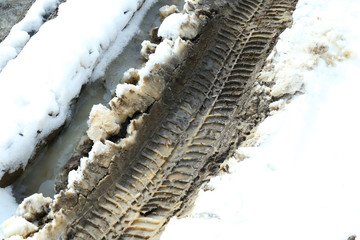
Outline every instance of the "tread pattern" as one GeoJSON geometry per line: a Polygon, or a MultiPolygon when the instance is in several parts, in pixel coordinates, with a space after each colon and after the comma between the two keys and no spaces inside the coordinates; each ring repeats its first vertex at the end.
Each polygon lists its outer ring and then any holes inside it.
{"type": "Polygon", "coordinates": [[[77,205],[68,213],[70,221],[67,230],[67,239],[151,239],[159,233],[169,218],[179,210],[196,182],[201,182],[203,177],[202,173],[210,161],[222,157],[236,142],[240,114],[250,97],[249,90],[255,79],[256,74],[260,71],[278,36],[285,28],[283,15],[294,11],[297,0],[239,0],[237,1],[228,1],[217,18],[215,17],[201,36],[197,46],[201,46],[202,41],[210,41],[192,70],[180,76],[184,84],[178,84],[178,90],[174,103],[164,97],[155,103],[145,121],[158,121],[156,125],[149,124],[151,129],[143,130],[144,142],[138,144],[126,155],[120,153],[116,161],[124,161],[124,157],[130,161],[123,167],[113,165],[115,170],[101,181],[94,191],[89,194],[86,203],[77,205]],[[210,40],[206,39],[208,32],[216,31],[216,35],[210,40]],[[161,114],[155,110],[161,108],[161,114]]]}

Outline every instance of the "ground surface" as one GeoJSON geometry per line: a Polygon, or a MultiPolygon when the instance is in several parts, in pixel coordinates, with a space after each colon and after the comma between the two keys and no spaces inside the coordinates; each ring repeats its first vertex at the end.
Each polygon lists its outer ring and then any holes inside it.
{"type": "MultiPolygon", "coordinates": [[[[187,201],[209,174],[215,174],[220,164],[234,149],[231,145],[240,141],[242,147],[235,153],[239,160],[250,157],[239,164],[234,159],[220,167],[232,173],[215,179],[205,186],[189,218],[181,220],[172,220],[162,239],[177,238],[237,239],[242,237],[249,239],[288,239],[289,235],[296,239],[346,239],[359,233],[358,183],[359,169],[355,156],[356,142],[351,140],[360,132],[357,126],[359,115],[351,103],[356,102],[357,83],[352,76],[358,64],[358,53],[355,46],[359,36],[351,33],[350,27],[358,15],[359,6],[349,1],[339,4],[332,1],[314,3],[300,1],[292,31],[286,31],[276,49],[268,60],[262,75],[258,76],[264,61],[274,43],[272,39],[289,23],[290,17],[282,4],[277,4],[274,11],[265,8],[276,2],[261,4],[253,17],[246,16],[252,11],[248,6],[258,6],[246,1],[247,5],[217,14],[225,17],[224,23],[248,19],[257,23],[247,28],[222,28],[217,36],[210,30],[202,34],[215,35],[214,41],[198,39],[196,44],[208,42],[202,53],[210,59],[211,66],[201,61],[201,57],[195,54],[189,60],[194,70],[191,74],[182,72],[178,69],[179,78],[186,83],[183,90],[175,80],[172,84],[165,72],[163,76],[176,92],[170,94],[165,90],[163,98],[155,103],[144,115],[135,121],[135,129],[139,131],[136,144],[114,150],[116,156],[108,173],[94,164],[88,175],[101,173],[104,177],[100,182],[96,190],[88,192],[93,186],[77,187],[79,199],[74,208],[77,212],[68,214],[75,224],[67,230],[69,238],[91,238],[98,239],[105,236],[145,238],[155,236],[169,217],[188,205],[187,201]],[[348,18],[344,16],[342,24],[330,17],[341,9],[347,9],[352,6],[348,18]],[[267,31],[256,34],[264,23],[269,24],[277,21],[279,30],[267,31]],[[273,111],[257,131],[254,127],[266,117],[269,109],[273,111]],[[134,156],[135,160],[128,165],[121,162],[127,156],[134,156]],[[291,94],[307,93],[291,101],[291,94]],[[219,53],[227,49],[229,53],[224,61],[220,59],[225,56],[219,53]],[[157,127],[153,121],[161,123],[161,131],[153,132],[157,127]],[[263,147],[254,151],[252,147],[263,142],[263,147]],[[208,78],[213,79],[210,88],[205,86],[208,78]],[[135,152],[132,148],[143,149],[140,153],[135,152]],[[225,108],[233,103],[236,108],[225,108]],[[283,12],[280,18],[274,12],[283,12]],[[334,138],[347,140],[334,142],[334,138]],[[218,136],[223,136],[224,141],[220,142],[218,136]],[[152,126],[148,131],[143,125],[152,126]],[[93,208],[91,199],[97,202],[93,208]],[[84,195],[89,201],[83,203],[84,195]],[[280,110],[280,114],[275,115],[275,110],[280,110]],[[227,105],[217,106],[224,101],[227,105]],[[292,101],[283,111],[284,106],[292,101]],[[93,211],[86,210],[91,206],[93,211]]],[[[75,198],[60,198],[59,207],[71,205],[75,198]]],[[[214,29],[222,26],[220,21],[213,25],[214,29]]]]}

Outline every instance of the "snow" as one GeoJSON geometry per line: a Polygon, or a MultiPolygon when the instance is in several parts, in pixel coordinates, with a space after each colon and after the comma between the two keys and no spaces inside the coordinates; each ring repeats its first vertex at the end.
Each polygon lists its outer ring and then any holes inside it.
{"type": "Polygon", "coordinates": [[[0,73],[2,70],[10,60],[16,57],[17,55],[23,48],[30,38],[29,33],[33,32],[37,32],[43,23],[43,16],[47,15],[53,11],[59,3],[59,0],[36,0],[28,11],[25,16],[20,22],[13,26],[9,34],[0,44],[0,73]]]}
{"type": "Polygon", "coordinates": [[[17,236],[25,237],[31,233],[37,231],[38,227],[35,225],[29,222],[25,219],[21,217],[17,216],[13,216],[8,220],[4,223],[4,227],[3,229],[5,238],[6,237],[17,236]]]}
{"type": "Polygon", "coordinates": [[[180,37],[184,39],[193,39],[197,34],[200,22],[195,13],[190,14],[186,13],[174,13],[165,18],[164,20],[158,31],[158,36],[161,37],[174,40],[180,37]]]}
{"type": "MultiPolygon", "coordinates": [[[[294,26],[283,33],[268,62],[271,67],[265,68],[263,75],[275,83],[269,93],[275,98],[283,98],[271,104],[271,115],[258,128],[255,134],[256,144],[251,145],[243,144],[229,161],[230,173],[213,178],[201,192],[190,215],[182,219],[172,218],[161,238],[165,239],[272,239],[345,240],[352,235],[360,236],[360,163],[357,151],[360,132],[360,111],[357,105],[360,83],[357,75],[360,62],[358,43],[360,34],[356,27],[360,13],[360,4],[350,0],[337,1],[333,0],[300,0],[294,15],[294,26]],[[288,95],[297,94],[290,100],[288,95]]],[[[81,85],[90,80],[92,71],[100,76],[107,63],[115,53],[109,50],[121,51],[121,47],[110,44],[123,41],[118,33],[132,14],[115,14],[126,9],[134,12],[139,1],[122,1],[126,8],[117,1],[86,1],[88,8],[84,11],[85,0],[68,0],[60,9],[59,18],[45,24],[35,36],[31,39],[17,58],[9,63],[0,75],[0,100],[2,112],[0,147],[0,170],[14,169],[31,155],[36,143],[63,123],[68,113],[69,103],[79,92],[81,85]]],[[[0,189],[0,222],[14,214],[17,207],[10,188],[0,189]]],[[[181,53],[182,39],[175,42],[166,41],[154,51],[168,54],[156,60],[149,56],[149,64],[165,61],[168,56],[181,53]]],[[[83,158],[78,172],[70,172],[69,184],[78,181],[87,161],[91,161],[98,154],[106,152],[106,146],[98,140],[88,158],[83,158]]],[[[183,17],[174,13],[171,22],[180,28],[183,17]]],[[[175,35],[168,29],[162,33],[165,38],[177,39],[175,35]]],[[[136,70],[139,78],[146,75],[151,69],[136,70]]],[[[19,33],[19,47],[25,40],[25,34],[19,33]]],[[[119,87],[116,95],[121,95],[126,89],[119,87]]],[[[123,31],[136,31],[136,27],[128,27],[123,31]]],[[[21,223],[27,226],[27,220],[17,217],[21,223]]],[[[13,48],[7,48],[7,53],[12,54],[13,48]]]]}
{"type": "MultiPolygon", "coordinates": [[[[76,192],[80,187],[87,188],[92,184],[88,182],[84,183],[85,176],[87,171],[88,165],[96,161],[101,165],[107,169],[112,158],[112,148],[114,144],[119,147],[134,140],[136,134],[131,123],[127,129],[127,136],[119,141],[114,143],[107,139],[111,136],[119,133],[121,124],[129,117],[132,117],[135,112],[144,112],[149,105],[160,98],[161,94],[165,87],[164,80],[157,72],[161,66],[174,64],[184,58],[187,51],[187,47],[190,42],[186,41],[179,37],[172,39],[166,37],[157,45],[144,40],[142,47],[141,54],[149,60],[139,69],[130,68],[125,72],[121,83],[116,86],[116,96],[109,103],[111,110],[101,104],[93,105],[88,122],[89,128],[87,132],[88,137],[94,142],[94,145],[89,153],[89,157],[84,157],[80,159],[80,166],[75,170],[70,171],[68,177],[68,183],[67,187],[69,192],[76,192]]],[[[166,32],[173,28],[171,25],[166,25],[165,20],[171,16],[170,14],[163,22],[160,27],[166,32]],[[166,27],[162,27],[165,23],[166,27]]],[[[199,21],[196,26],[200,25],[200,19],[196,19],[199,21]]],[[[198,31],[197,27],[191,31],[198,31]]]]}
{"type": "Polygon", "coordinates": [[[245,143],[238,150],[234,157],[229,160],[231,174],[225,174],[212,179],[200,193],[193,210],[186,218],[172,218],[161,239],[255,239],[272,239],[345,240],[352,236],[360,236],[360,163],[357,150],[360,131],[360,111],[358,107],[358,90],[360,86],[357,75],[360,62],[360,50],[357,45],[360,35],[355,23],[359,22],[360,4],[352,0],[338,1],[333,0],[319,1],[300,0],[294,15],[294,24],[292,28],[285,31],[268,61],[274,70],[263,73],[271,78],[276,83],[271,90],[271,96],[285,98],[271,104],[272,114],[258,128],[254,137],[259,139],[254,147],[245,143]],[[298,94],[291,101],[287,96],[294,93],[298,94]],[[240,156],[247,156],[242,162],[240,156]]]}
{"type": "Polygon", "coordinates": [[[17,215],[22,217],[29,221],[34,221],[40,217],[45,215],[50,211],[50,207],[49,207],[53,200],[49,197],[44,198],[43,194],[36,193],[24,199],[22,203],[18,206],[16,213],[17,215]]]}
{"type": "Polygon", "coordinates": [[[18,56],[14,60],[10,61],[0,74],[0,100],[2,116],[0,127],[0,179],[6,171],[12,172],[20,167],[24,168],[34,152],[36,146],[55,130],[61,127],[69,115],[70,106],[73,99],[78,96],[82,86],[91,80],[95,80],[94,75],[100,76],[103,72],[107,63],[121,51],[137,30],[138,24],[145,12],[156,0],[147,0],[142,7],[141,11],[134,17],[130,24],[128,24],[133,15],[141,5],[143,1],[124,1],[108,0],[104,1],[96,0],[91,1],[83,0],[69,0],[59,6],[58,17],[44,24],[38,33],[31,38],[18,56]]]}
{"type": "MultiPolygon", "coordinates": [[[[17,208],[18,204],[16,203],[15,199],[12,195],[12,189],[11,187],[7,187],[5,188],[0,188],[0,197],[1,201],[0,208],[0,224],[4,222],[7,219],[14,215],[15,215],[17,208]]],[[[1,231],[0,233],[0,239],[1,237],[1,231]]]]}
{"type": "Polygon", "coordinates": [[[165,18],[174,13],[178,13],[179,11],[175,5],[170,5],[172,6],[166,5],[164,6],[159,9],[160,15],[163,18],[165,18]]]}

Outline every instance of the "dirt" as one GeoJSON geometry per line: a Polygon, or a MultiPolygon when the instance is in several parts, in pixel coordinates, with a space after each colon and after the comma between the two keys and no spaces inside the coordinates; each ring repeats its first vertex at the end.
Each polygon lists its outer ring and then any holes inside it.
{"type": "Polygon", "coordinates": [[[197,14],[206,16],[207,22],[188,50],[186,59],[182,62],[175,61],[163,66],[156,74],[165,81],[165,86],[159,99],[155,100],[147,109],[129,119],[125,136],[104,139],[95,146],[104,145],[106,150],[102,150],[82,170],[83,179],[75,183],[70,190],[62,190],[57,197],[53,207],[56,217],[62,216],[66,222],[63,228],[63,239],[158,239],[169,218],[186,212],[191,206],[201,185],[224,168],[223,162],[228,156],[233,154],[238,145],[248,137],[251,132],[268,114],[271,98],[259,85],[257,78],[280,33],[291,24],[291,15],[296,6],[297,0],[230,0],[228,1],[206,1],[196,10],[197,14]]]}
{"type": "Polygon", "coordinates": [[[114,144],[112,149],[90,165],[83,173],[86,180],[75,187],[76,193],[62,192],[56,205],[56,209],[63,209],[68,222],[66,229],[67,239],[156,239],[170,217],[190,207],[198,189],[210,175],[215,175],[224,159],[233,153],[240,142],[245,140],[250,131],[267,115],[269,103],[260,98],[256,86],[256,78],[279,35],[289,24],[291,14],[295,7],[297,1],[227,1],[221,8],[215,4],[211,4],[211,10],[207,12],[209,21],[189,51],[186,61],[175,67],[170,67],[170,71],[163,70],[161,76],[165,79],[166,87],[161,98],[153,104],[148,112],[140,115],[133,122],[136,133],[127,144],[118,144],[121,140],[114,144]],[[110,161],[107,167],[98,162],[110,161]]]}

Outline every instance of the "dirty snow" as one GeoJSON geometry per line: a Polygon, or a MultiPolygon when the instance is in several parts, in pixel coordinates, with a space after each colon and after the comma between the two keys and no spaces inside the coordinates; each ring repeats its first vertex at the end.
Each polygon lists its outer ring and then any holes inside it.
{"type": "Polygon", "coordinates": [[[44,24],[38,33],[31,38],[18,56],[14,60],[10,61],[0,74],[0,100],[2,115],[0,127],[0,179],[7,170],[12,172],[20,167],[25,167],[35,150],[35,146],[55,130],[62,126],[69,115],[71,102],[79,93],[83,84],[89,82],[94,70],[98,77],[104,72],[106,64],[120,52],[137,30],[137,26],[145,12],[156,0],[147,0],[144,4],[131,23],[127,25],[132,16],[142,4],[141,0],[136,1],[96,0],[92,1],[82,0],[69,0],[60,5],[57,18],[44,24]]]}
{"type": "Polygon", "coordinates": [[[195,13],[190,14],[186,13],[174,13],[165,18],[164,20],[158,31],[158,36],[161,37],[174,40],[179,37],[183,38],[184,39],[193,39],[197,34],[200,22],[195,13]]]}
{"type": "Polygon", "coordinates": [[[22,217],[29,221],[34,221],[40,217],[44,216],[45,215],[50,211],[50,207],[49,207],[53,200],[49,197],[44,197],[43,194],[36,193],[24,199],[22,203],[18,206],[16,213],[17,215],[22,217]]]}
{"type": "Polygon", "coordinates": [[[273,113],[259,127],[256,133],[257,144],[251,147],[244,143],[237,151],[236,157],[229,160],[231,174],[225,174],[211,180],[206,189],[215,189],[206,191],[201,190],[193,210],[188,217],[180,219],[173,218],[162,236],[161,240],[192,239],[239,239],[316,240],[320,239],[333,240],[346,240],[351,236],[360,236],[360,160],[357,150],[360,131],[360,112],[358,96],[360,85],[358,74],[360,63],[360,51],[358,44],[360,33],[357,29],[360,13],[360,4],[356,1],[322,0],[318,1],[300,0],[294,15],[294,26],[283,33],[268,63],[273,66],[273,71],[264,72],[276,83],[270,94],[275,97],[286,97],[272,105],[273,113]],[[297,94],[291,101],[286,101],[288,94],[297,94]],[[245,156],[245,160],[238,161],[245,156]]]}
{"type": "Polygon", "coordinates": [[[23,237],[25,237],[30,234],[38,230],[37,226],[29,222],[25,219],[22,217],[17,216],[13,216],[8,220],[4,223],[4,235],[6,238],[17,235],[23,237]]]}
{"type": "MultiPolygon", "coordinates": [[[[360,15],[360,4],[350,0],[337,1],[333,0],[319,1],[300,0],[294,15],[294,27],[284,32],[269,62],[274,65],[274,71],[266,73],[276,83],[271,92],[274,97],[285,97],[289,94],[298,94],[290,101],[280,100],[272,104],[273,114],[257,129],[259,147],[239,147],[237,156],[247,156],[244,162],[234,158],[229,160],[231,174],[225,174],[211,180],[206,189],[215,189],[211,191],[202,190],[190,216],[180,219],[172,218],[161,239],[272,239],[345,240],[352,235],[360,235],[360,164],[357,152],[357,139],[360,133],[360,111],[358,107],[357,93],[360,86],[357,75],[360,63],[358,43],[360,33],[355,29],[360,15]]],[[[96,2],[107,15],[101,16],[107,28],[102,28],[96,24],[90,28],[85,24],[88,20],[84,11],[70,11],[71,7],[60,9],[59,18],[77,17],[81,24],[67,25],[72,37],[67,39],[57,35],[59,42],[45,41],[56,27],[62,29],[59,19],[46,24],[29,42],[17,58],[9,64],[0,75],[0,102],[10,106],[1,106],[6,118],[2,118],[2,135],[0,139],[0,160],[4,159],[3,151],[19,143],[24,145],[12,149],[30,149],[30,153],[14,150],[15,162],[0,163],[0,171],[20,162],[20,155],[30,157],[34,144],[52,127],[60,126],[67,114],[68,107],[62,104],[78,94],[79,87],[88,80],[94,65],[116,36],[115,24],[106,23],[120,7],[118,3],[111,4],[108,0],[109,6],[102,1],[93,1],[89,13],[96,10],[96,2]],[[49,111],[44,114],[32,107],[34,103],[49,111]],[[87,39],[75,36],[89,33],[95,33],[87,39]],[[10,89],[17,89],[18,96],[9,96],[10,89]],[[46,116],[48,112],[57,115],[50,125],[51,116],[46,116]],[[49,124],[37,137],[36,131],[49,124]],[[22,72],[16,67],[23,64],[22,72]],[[38,51],[36,47],[42,47],[45,51],[38,51]],[[79,13],[84,14],[84,18],[79,18],[79,13]],[[28,117],[40,115],[38,119],[28,117]],[[104,8],[111,6],[110,10],[104,8]]],[[[17,206],[8,188],[0,190],[0,222],[14,214],[17,206]]],[[[66,4],[74,4],[74,9],[81,7],[82,0],[68,0],[66,4]]],[[[127,14],[115,19],[120,24],[127,14]]],[[[135,1],[129,1],[129,5],[135,7],[135,1]]],[[[106,64],[99,68],[99,75],[106,64]]]]}
{"type": "MultiPolygon", "coordinates": [[[[67,190],[74,193],[80,187],[87,188],[92,185],[83,181],[87,171],[87,165],[93,162],[96,158],[104,165],[103,167],[108,168],[111,158],[111,150],[114,144],[122,144],[133,139],[136,131],[128,132],[128,136],[119,142],[114,143],[106,139],[113,135],[119,134],[121,124],[128,118],[138,111],[143,113],[149,105],[160,98],[161,94],[164,89],[165,85],[164,79],[157,74],[158,69],[161,66],[174,64],[184,58],[189,41],[184,40],[178,36],[173,39],[173,36],[162,36],[163,38],[159,44],[152,44],[148,41],[143,41],[141,53],[148,61],[139,69],[131,68],[124,73],[122,83],[118,84],[116,88],[116,95],[109,103],[111,110],[101,104],[94,105],[90,113],[88,124],[89,128],[87,132],[88,137],[95,143],[89,154],[89,157],[84,157],[80,159],[80,166],[75,170],[69,171],[67,190]],[[107,155],[107,161],[98,159],[104,159],[103,155],[107,155]],[[103,150],[98,151],[99,147],[103,150]]],[[[178,20],[179,24],[173,26],[166,23],[166,20],[175,14],[175,13],[166,17],[159,28],[164,32],[174,31],[181,32],[182,21],[178,20]]],[[[192,21],[199,21],[194,25],[188,24],[187,29],[196,34],[201,23],[200,19],[192,17],[192,21]]],[[[161,10],[163,11],[167,10],[167,7],[161,10]]],[[[188,20],[190,15],[186,14],[188,20]]]]}

